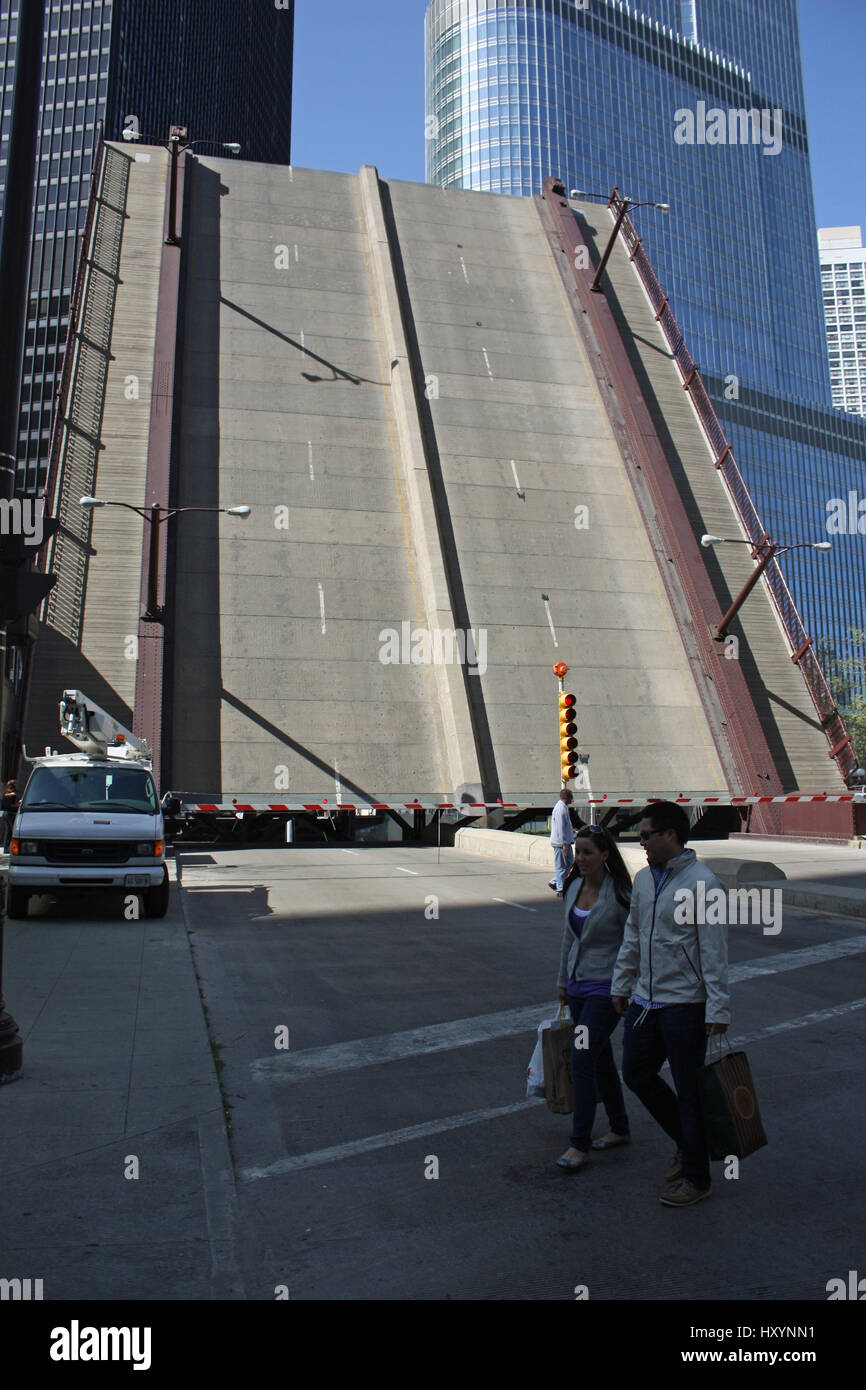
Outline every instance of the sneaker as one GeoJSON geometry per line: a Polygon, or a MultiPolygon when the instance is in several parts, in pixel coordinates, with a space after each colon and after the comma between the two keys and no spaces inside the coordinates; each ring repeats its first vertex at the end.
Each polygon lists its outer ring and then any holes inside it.
{"type": "Polygon", "coordinates": [[[710,1186],[699,1188],[688,1179],[683,1179],[660,1194],[659,1199],[662,1204],[673,1207],[678,1207],[691,1205],[709,1196],[711,1191],[710,1186]]]}
{"type": "Polygon", "coordinates": [[[682,1151],[678,1149],[675,1154],[668,1169],[664,1175],[664,1181],[670,1183],[677,1182],[682,1176],[683,1171],[682,1164],[682,1151]]]}
{"type": "Polygon", "coordinates": [[[552,889],[557,889],[556,879],[548,881],[548,886],[552,889]]]}

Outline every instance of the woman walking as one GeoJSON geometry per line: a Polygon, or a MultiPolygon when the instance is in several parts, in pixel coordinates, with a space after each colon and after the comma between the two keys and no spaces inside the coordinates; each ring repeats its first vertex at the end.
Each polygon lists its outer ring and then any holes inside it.
{"type": "Polygon", "coordinates": [[[622,940],[631,897],[631,879],[615,841],[601,826],[586,826],[577,833],[574,844],[575,861],[564,883],[565,917],[558,984],[560,1003],[568,1003],[576,1029],[575,1040],[586,1044],[571,1048],[574,1103],[571,1145],[556,1163],[564,1171],[576,1172],[586,1164],[590,1148],[605,1149],[629,1143],[629,1125],[610,1040],[620,1018],[611,1002],[610,980],[622,940]],[[592,1144],[591,1133],[598,1098],[605,1106],[610,1128],[606,1136],[592,1144]]]}

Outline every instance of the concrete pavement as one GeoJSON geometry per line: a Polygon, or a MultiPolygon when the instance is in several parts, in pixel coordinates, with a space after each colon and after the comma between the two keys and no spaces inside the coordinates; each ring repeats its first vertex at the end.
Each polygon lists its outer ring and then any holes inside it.
{"type": "MultiPolygon", "coordinates": [[[[588,1282],[593,1299],[823,1298],[826,1280],[856,1266],[861,1134],[858,1049],[866,998],[866,936],[850,918],[787,907],[779,939],[745,928],[730,933],[736,1041],[748,1047],[771,1145],[746,1163],[740,1184],[717,1181],[713,1200],[694,1213],[668,1213],[651,1199],[670,1146],[632,1098],[633,1146],[600,1161],[579,1185],[551,1170],[551,1158],[565,1146],[567,1121],[524,1097],[522,1078],[537,1026],[552,1000],[561,918],[542,869],[450,849],[349,847],[186,853],[166,920],[128,921],[97,897],[59,908],[37,903],[36,917],[6,924],[6,997],[25,1039],[24,1077],[0,1091],[0,1217],[5,1235],[2,1278],[43,1278],[45,1299],[272,1300],[283,1286],[293,1299],[571,1299],[573,1285],[588,1282]],[[670,1235],[670,1219],[702,1217],[700,1239],[670,1235]],[[737,1233],[746,1223],[758,1248],[745,1270],[737,1233]],[[633,1257],[613,1267],[606,1252],[627,1237],[633,1257]],[[440,1178],[426,1176],[435,1157],[440,1178]]],[[[855,850],[775,846],[793,882],[834,884],[866,900],[855,850]]],[[[703,857],[743,859],[738,841],[696,845],[703,857]]]]}
{"type": "Polygon", "coordinates": [[[43,1279],[44,1299],[219,1299],[244,1297],[233,1255],[231,1165],[217,1071],[176,888],[166,919],[125,920],[122,899],[90,894],[54,907],[40,898],[28,920],[5,923],[5,996],[25,1043],[22,1078],[0,1089],[0,1222],[5,1236],[0,1277],[43,1279]]]}

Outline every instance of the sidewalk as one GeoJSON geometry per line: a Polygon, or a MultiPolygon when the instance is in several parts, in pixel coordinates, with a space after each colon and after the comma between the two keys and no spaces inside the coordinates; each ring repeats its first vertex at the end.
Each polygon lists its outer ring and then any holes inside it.
{"type": "Polygon", "coordinates": [[[866,917],[866,848],[812,843],[790,843],[757,837],[746,837],[732,840],[696,842],[694,846],[701,860],[712,861],[711,866],[725,886],[759,886],[782,887],[783,904],[847,916],[866,917]],[[761,865],[770,864],[785,876],[780,882],[775,875],[763,877],[761,865]]]}
{"type": "MultiPolygon", "coordinates": [[[[715,873],[725,887],[781,887],[784,905],[847,916],[866,917],[866,848],[803,842],[786,842],[757,836],[723,840],[700,840],[689,844],[715,873]]],[[[553,851],[547,838],[503,831],[466,828],[457,832],[454,846],[471,853],[526,862],[547,873],[553,869],[553,851]]],[[[646,856],[638,843],[629,842],[619,845],[632,876],[646,864],[646,856]]]]}
{"type": "Polygon", "coordinates": [[[24,1075],[0,1089],[0,1224],[4,1234],[0,1279],[42,1279],[44,1299],[148,1299],[203,1300],[245,1297],[234,1262],[232,1171],[219,1086],[178,892],[175,883],[166,919],[127,921],[94,897],[70,904],[67,918],[6,922],[4,997],[24,1040],[24,1075]]]}

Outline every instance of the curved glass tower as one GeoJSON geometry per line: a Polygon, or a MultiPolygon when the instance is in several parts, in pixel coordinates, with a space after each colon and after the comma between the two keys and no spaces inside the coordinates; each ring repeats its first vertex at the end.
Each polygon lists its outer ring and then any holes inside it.
{"type": "MultiPolygon", "coordinates": [[[[518,195],[538,194],[547,175],[606,198],[614,184],[632,200],[669,203],[669,215],[646,208],[633,217],[701,372],[758,508],[773,537],[788,542],[825,538],[828,502],[855,487],[866,455],[866,425],[833,410],[826,347],[795,0],[526,0],[430,0],[426,16],[427,179],[439,185],[518,195]]],[[[797,550],[786,558],[791,587],[812,631],[843,645],[846,626],[859,622],[866,595],[863,537],[838,535],[830,562],[820,570],[813,555],[797,550]]]]}

